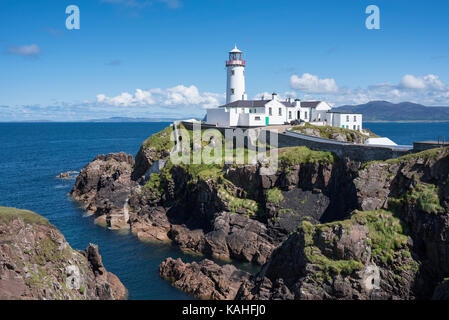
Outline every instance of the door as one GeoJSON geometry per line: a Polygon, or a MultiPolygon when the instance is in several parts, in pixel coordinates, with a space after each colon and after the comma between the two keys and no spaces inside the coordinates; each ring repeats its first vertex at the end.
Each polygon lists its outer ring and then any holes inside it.
{"type": "Polygon", "coordinates": [[[268,126],[269,124],[269,117],[266,117],[265,121],[265,125],[268,126]]]}

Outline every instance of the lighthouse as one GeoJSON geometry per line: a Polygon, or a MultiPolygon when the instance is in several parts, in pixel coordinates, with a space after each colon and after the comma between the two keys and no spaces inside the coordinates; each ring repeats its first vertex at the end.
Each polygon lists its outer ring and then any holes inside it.
{"type": "Polygon", "coordinates": [[[229,53],[229,60],[226,61],[227,75],[226,103],[227,104],[235,101],[242,100],[246,100],[245,83],[245,62],[242,58],[242,52],[235,46],[229,53]]]}

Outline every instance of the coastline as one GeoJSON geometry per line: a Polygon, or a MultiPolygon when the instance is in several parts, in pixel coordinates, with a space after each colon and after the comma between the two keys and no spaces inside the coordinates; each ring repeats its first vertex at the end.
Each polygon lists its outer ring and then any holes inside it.
{"type": "Polygon", "coordinates": [[[386,120],[374,120],[370,121],[365,121],[362,123],[449,123],[449,120],[390,120],[392,121],[386,120]]]}

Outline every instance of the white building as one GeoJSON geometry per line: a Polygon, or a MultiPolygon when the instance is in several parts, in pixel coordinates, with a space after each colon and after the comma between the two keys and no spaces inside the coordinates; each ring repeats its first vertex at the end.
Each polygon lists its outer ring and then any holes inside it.
{"type": "Polygon", "coordinates": [[[259,100],[247,100],[245,88],[245,70],[246,63],[242,58],[242,52],[236,47],[229,52],[229,60],[226,61],[227,75],[226,104],[220,107],[208,109],[207,111],[206,124],[215,125],[221,127],[258,127],[272,125],[288,124],[295,120],[302,122],[307,122],[316,125],[330,125],[355,130],[362,131],[362,114],[341,113],[336,111],[331,111],[331,107],[326,101],[301,101],[298,99],[293,100],[290,98],[282,102],[274,92],[270,98],[263,97],[259,100]]]}

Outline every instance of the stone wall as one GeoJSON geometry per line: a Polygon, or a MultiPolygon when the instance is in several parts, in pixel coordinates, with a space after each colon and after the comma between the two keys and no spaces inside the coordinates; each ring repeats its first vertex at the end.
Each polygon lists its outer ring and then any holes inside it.
{"type": "MultiPolygon", "coordinates": [[[[362,161],[383,160],[400,157],[409,153],[418,152],[418,151],[411,149],[399,149],[392,147],[376,146],[370,145],[354,144],[313,137],[294,133],[278,133],[278,147],[280,148],[284,147],[305,146],[313,150],[332,152],[341,158],[347,158],[354,161],[362,161]]],[[[202,124],[200,128],[205,129],[211,128],[219,130],[220,132],[224,134],[226,129],[236,129],[234,128],[217,127],[212,125],[206,125],[202,124]]],[[[192,123],[187,122],[183,122],[183,125],[188,129],[192,129],[193,127],[192,123]]],[[[248,139],[245,133],[245,145],[247,145],[248,139]]],[[[246,133],[246,128],[240,128],[246,133]]],[[[261,128],[254,129],[260,132],[261,128]]],[[[267,133],[267,139],[271,136],[267,133]]]]}

